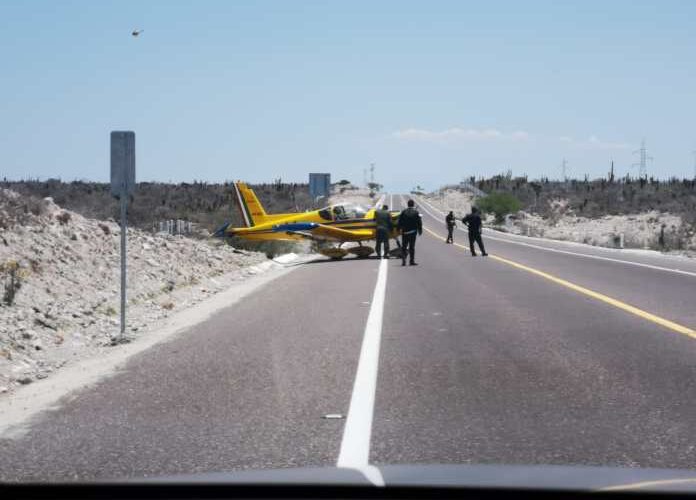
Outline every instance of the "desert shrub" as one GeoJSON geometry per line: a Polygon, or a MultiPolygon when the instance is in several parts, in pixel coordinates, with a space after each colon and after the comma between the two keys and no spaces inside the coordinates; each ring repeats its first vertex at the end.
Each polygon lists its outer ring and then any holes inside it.
{"type": "Polygon", "coordinates": [[[494,214],[497,223],[502,223],[506,215],[519,211],[522,206],[521,202],[514,196],[508,193],[494,192],[485,197],[478,199],[477,202],[478,207],[485,213],[490,213],[494,214]]]}
{"type": "Polygon", "coordinates": [[[568,201],[568,208],[580,215],[591,218],[607,215],[619,215],[637,213],[655,210],[681,215],[684,221],[689,224],[696,223],[696,179],[683,179],[671,178],[666,180],[648,179],[639,180],[628,176],[618,179],[613,176],[591,180],[587,176],[583,179],[572,179],[568,181],[553,181],[544,177],[530,182],[526,177],[510,178],[504,175],[498,175],[490,178],[471,179],[471,183],[487,193],[504,192],[512,194],[521,201],[524,210],[534,212],[544,217],[550,217],[552,209],[550,202],[556,199],[564,199],[568,201]]]}
{"type": "Polygon", "coordinates": [[[13,260],[0,264],[0,276],[2,276],[3,286],[3,303],[8,306],[11,306],[14,302],[16,295],[22,284],[22,281],[25,275],[22,271],[18,262],[13,260]]]}
{"type": "Polygon", "coordinates": [[[59,221],[61,225],[65,225],[66,224],[71,220],[71,216],[70,212],[64,211],[62,211],[54,217],[59,221]]]}

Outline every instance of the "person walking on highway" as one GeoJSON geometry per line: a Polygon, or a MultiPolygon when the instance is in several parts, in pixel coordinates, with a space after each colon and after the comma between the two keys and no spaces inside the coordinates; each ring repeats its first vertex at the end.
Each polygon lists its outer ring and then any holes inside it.
{"type": "Polygon", "coordinates": [[[453,231],[456,226],[456,220],[452,210],[446,215],[446,223],[448,234],[447,238],[446,243],[453,244],[453,231]]]}
{"type": "Polygon", "coordinates": [[[402,266],[406,266],[406,253],[409,253],[409,265],[418,265],[415,261],[415,243],[417,235],[422,235],[422,223],[421,216],[415,207],[414,200],[408,200],[406,209],[401,212],[399,216],[397,226],[402,234],[402,266]]]}
{"type": "Polygon", "coordinates": [[[383,258],[388,259],[390,250],[389,241],[389,237],[393,227],[392,218],[387,205],[383,205],[381,209],[376,210],[374,218],[375,218],[376,228],[376,251],[378,258],[383,258]]]}
{"type": "Polygon", "coordinates": [[[472,256],[476,256],[474,245],[475,241],[478,245],[482,256],[487,256],[481,237],[482,223],[479,209],[476,207],[472,207],[471,213],[466,215],[461,221],[467,226],[468,230],[470,250],[472,256]]]}

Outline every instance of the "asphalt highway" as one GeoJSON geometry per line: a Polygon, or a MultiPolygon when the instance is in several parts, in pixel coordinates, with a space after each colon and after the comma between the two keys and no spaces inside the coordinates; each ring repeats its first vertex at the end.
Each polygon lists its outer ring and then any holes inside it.
{"type": "MultiPolygon", "coordinates": [[[[455,234],[456,245],[444,244],[445,226],[439,213],[419,200],[426,232],[417,240],[416,266],[401,266],[400,260],[352,259],[336,262],[320,259],[302,265],[170,341],[134,356],[118,373],[63,399],[57,407],[38,416],[24,435],[0,438],[0,480],[92,480],[248,469],[338,465],[359,469],[376,483],[370,464],[448,463],[565,464],[696,469],[696,274],[696,265],[640,253],[610,251],[483,232],[489,257],[470,257],[464,230],[455,234]]],[[[404,196],[389,196],[393,208],[402,208],[404,196]]]]}

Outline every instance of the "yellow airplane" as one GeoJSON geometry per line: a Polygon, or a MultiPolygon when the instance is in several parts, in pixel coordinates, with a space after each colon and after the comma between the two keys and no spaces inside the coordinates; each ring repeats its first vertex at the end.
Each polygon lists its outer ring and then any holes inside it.
{"type": "MultiPolygon", "coordinates": [[[[242,182],[234,183],[235,199],[246,227],[234,227],[230,224],[224,225],[213,234],[218,237],[239,237],[250,240],[264,241],[271,240],[296,240],[309,239],[317,242],[321,254],[334,259],[341,259],[351,252],[360,258],[365,258],[374,252],[374,247],[363,245],[363,241],[374,240],[376,236],[375,209],[366,209],[356,204],[349,203],[337,204],[318,210],[296,213],[267,214],[253,190],[242,182]],[[354,241],[359,245],[344,250],[341,245],[354,241]]],[[[397,238],[396,224],[399,212],[390,211],[394,228],[389,238],[397,238]]],[[[397,246],[394,253],[401,250],[397,239],[397,246]]]]}

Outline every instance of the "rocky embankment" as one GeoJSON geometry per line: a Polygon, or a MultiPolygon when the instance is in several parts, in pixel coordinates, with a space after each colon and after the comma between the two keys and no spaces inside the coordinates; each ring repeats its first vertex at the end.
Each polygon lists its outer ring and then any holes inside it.
{"type": "MultiPolygon", "coordinates": [[[[696,233],[678,215],[653,211],[636,214],[620,215],[607,215],[596,218],[589,218],[577,215],[569,208],[567,200],[559,199],[550,202],[550,217],[542,217],[536,214],[523,211],[508,215],[503,224],[495,225],[491,214],[486,217],[485,225],[505,232],[534,237],[539,237],[613,248],[619,247],[622,243],[627,248],[650,249],[668,251],[685,255],[696,256],[696,233]]],[[[471,193],[448,189],[426,195],[425,200],[443,213],[452,209],[459,219],[469,211],[475,199],[471,193]]]]}
{"type": "Polygon", "coordinates": [[[195,240],[179,236],[161,235],[129,229],[127,252],[128,326],[125,339],[119,336],[120,280],[120,227],[115,222],[94,220],[60,208],[50,198],[42,199],[28,198],[8,190],[0,191],[0,395],[22,385],[47,377],[61,366],[145,333],[162,319],[267,268],[267,259],[262,253],[238,251],[218,240],[195,240]]]}

